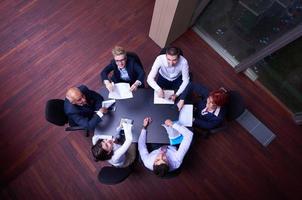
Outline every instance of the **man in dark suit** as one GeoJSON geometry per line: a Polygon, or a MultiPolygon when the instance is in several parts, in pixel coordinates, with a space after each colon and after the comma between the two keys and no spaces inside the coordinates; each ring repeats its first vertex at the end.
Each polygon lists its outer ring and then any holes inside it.
{"type": "Polygon", "coordinates": [[[127,53],[123,48],[119,46],[115,46],[112,52],[114,58],[102,71],[100,75],[102,80],[109,91],[113,91],[113,86],[112,82],[116,83],[123,82],[129,83],[131,87],[130,89],[131,91],[135,91],[138,87],[143,87],[144,85],[145,73],[141,64],[138,57],[134,54],[127,53]],[[113,74],[112,76],[110,80],[109,75],[113,70],[113,74]]]}
{"type": "Polygon", "coordinates": [[[101,120],[103,114],[107,113],[107,109],[102,107],[103,97],[99,94],[94,91],[88,89],[85,85],[81,85],[81,86],[68,89],[65,100],[64,105],[64,109],[65,113],[68,117],[70,126],[80,126],[88,129],[93,130],[96,126],[101,120]]]}

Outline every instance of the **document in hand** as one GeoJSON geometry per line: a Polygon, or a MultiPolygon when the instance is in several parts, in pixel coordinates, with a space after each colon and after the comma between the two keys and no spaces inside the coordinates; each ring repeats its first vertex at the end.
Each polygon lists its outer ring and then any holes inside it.
{"type": "Polygon", "coordinates": [[[114,83],[113,91],[111,92],[109,92],[109,94],[108,98],[117,99],[122,99],[133,98],[133,95],[131,91],[130,90],[130,84],[128,83],[116,83],[115,85],[114,83]]]}
{"type": "Polygon", "coordinates": [[[180,124],[182,124],[184,126],[188,127],[192,127],[193,119],[193,105],[191,104],[185,104],[181,110],[180,111],[179,116],[179,120],[178,120],[180,124]]]}
{"type": "Polygon", "coordinates": [[[102,102],[102,107],[104,107],[111,111],[115,111],[116,107],[115,105],[116,101],[113,99],[111,100],[107,100],[102,102]]]}
{"type": "Polygon", "coordinates": [[[154,104],[174,104],[174,101],[169,98],[174,94],[174,91],[172,90],[164,90],[164,97],[162,98],[159,97],[156,91],[154,91],[154,104]]]}

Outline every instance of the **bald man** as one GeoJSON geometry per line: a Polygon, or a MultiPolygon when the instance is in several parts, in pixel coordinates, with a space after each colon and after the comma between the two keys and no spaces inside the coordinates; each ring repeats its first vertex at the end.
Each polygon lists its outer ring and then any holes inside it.
{"type": "Polygon", "coordinates": [[[102,116],[107,112],[107,108],[102,108],[103,97],[99,94],[94,91],[88,89],[85,85],[81,85],[81,86],[68,89],[65,100],[64,105],[64,109],[65,113],[68,117],[70,126],[80,126],[86,128],[93,131],[96,126],[101,120],[102,116]]]}

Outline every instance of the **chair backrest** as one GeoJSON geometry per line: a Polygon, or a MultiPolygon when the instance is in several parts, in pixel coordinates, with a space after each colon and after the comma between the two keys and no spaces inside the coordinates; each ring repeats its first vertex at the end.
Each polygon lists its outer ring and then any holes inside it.
{"type": "Polygon", "coordinates": [[[231,121],[236,119],[237,118],[243,113],[245,109],[245,105],[242,97],[239,92],[235,91],[228,91],[229,97],[229,101],[227,105],[227,111],[226,116],[227,120],[231,121]]]}
{"type": "Polygon", "coordinates": [[[117,184],[123,181],[130,175],[132,171],[132,168],[133,167],[129,166],[125,168],[119,168],[110,166],[106,166],[102,168],[98,175],[98,178],[101,183],[110,185],[117,184]]]}
{"type": "Polygon", "coordinates": [[[141,65],[143,69],[142,61],[141,63],[141,61],[137,54],[133,52],[127,52],[127,56],[129,56],[133,57],[138,64],[140,64],[140,67],[141,65]]]}
{"type": "Polygon", "coordinates": [[[46,120],[56,125],[60,126],[64,126],[68,121],[68,119],[64,111],[64,100],[60,99],[52,99],[47,101],[45,111],[45,116],[46,120]]]}
{"type": "MultiPolygon", "coordinates": [[[[166,51],[169,46],[162,48],[159,54],[160,55],[166,54],[166,51]]],[[[178,48],[180,52],[180,55],[183,56],[183,51],[179,48],[178,48]]]]}

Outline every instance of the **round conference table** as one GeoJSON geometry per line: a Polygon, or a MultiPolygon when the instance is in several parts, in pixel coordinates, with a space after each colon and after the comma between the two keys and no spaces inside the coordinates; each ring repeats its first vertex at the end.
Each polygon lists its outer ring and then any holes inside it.
{"type": "MultiPolygon", "coordinates": [[[[109,111],[103,116],[101,121],[96,128],[94,134],[97,135],[116,135],[116,128],[119,126],[121,118],[126,118],[130,119],[134,121],[132,130],[133,138],[133,142],[137,142],[141,131],[142,130],[143,120],[146,117],[152,117],[152,123],[148,126],[147,131],[147,143],[154,143],[169,144],[168,136],[165,129],[162,125],[166,119],[170,119],[173,121],[178,120],[179,113],[176,104],[154,104],[154,89],[139,88],[137,91],[133,92],[133,98],[117,100],[115,104],[116,108],[115,111],[109,111]]],[[[100,90],[100,93],[106,101],[108,98],[109,91],[105,87],[100,90]]]]}

